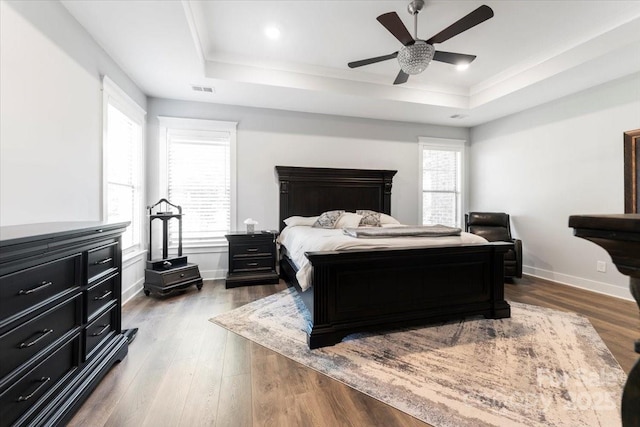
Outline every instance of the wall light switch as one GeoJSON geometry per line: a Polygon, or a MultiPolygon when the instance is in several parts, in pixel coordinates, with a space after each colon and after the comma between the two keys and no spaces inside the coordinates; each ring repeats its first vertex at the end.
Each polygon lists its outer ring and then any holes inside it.
{"type": "Polygon", "coordinates": [[[598,272],[606,272],[606,262],[604,261],[597,261],[597,265],[596,268],[598,272]]]}

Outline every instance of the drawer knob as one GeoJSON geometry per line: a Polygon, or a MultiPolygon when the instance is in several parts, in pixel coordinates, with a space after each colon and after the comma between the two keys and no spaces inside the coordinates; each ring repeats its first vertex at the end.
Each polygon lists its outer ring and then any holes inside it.
{"type": "Polygon", "coordinates": [[[102,329],[99,331],[91,334],[91,336],[92,336],[96,337],[101,335],[105,332],[110,328],[110,324],[104,324],[106,325],[102,325],[102,329]]]}
{"type": "Polygon", "coordinates": [[[102,294],[102,295],[94,297],[93,300],[96,301],[102,300],[106,298],[112,294],[112,291],[108,290],[102,294]]]}
{"type": "Polygon", "coordinates": [[[180,274],[180,278],[182,278],[186,276],[184,275],[186,274],[182,273],[180,274]]]}
{"type": "Polygon", "coordinates": [[[54,332],[54,330],[52,329],[43,329],[43,330],[39,332],[41,335],[32,341],[28,343],[22,342],[17,348],[22,349],[30,347],[34,345],[48,335],[54,332]]]}
{"type": "Polygon", "coordinates": [[[102,260],[94,262],[93,265],[101,265],[106,264],[112,261],[114,259],[110,257],[109,257],[102,260]]]}
{"type": "Polygon", "coordinates": [[[26,401],[30,399],[35,395],[36,395],[41,388],[45,386],[47,382],[51,380],[51,377],[43,377],[38,380],[41,384],[31,393],[26,396],[19,396],[17,400],[20,402],[26,401]]]}
{"type": "Polygon", "coordinates": [[[22,289],[18,292],[18,295],[28,295],[32,293],[37,292],[44,289],[53,284],[51,281],[42,281],[41,284],[34,288],[26,290],[22,289]]]}

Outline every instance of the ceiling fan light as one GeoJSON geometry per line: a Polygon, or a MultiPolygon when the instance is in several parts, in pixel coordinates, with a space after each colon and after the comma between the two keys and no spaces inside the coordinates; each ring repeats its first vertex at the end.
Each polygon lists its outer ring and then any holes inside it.
{"type": "Polygon", "coordinates": [[[422,72],[427,68],[433,57],[435,52],[434,47],[422,40],[416,40],[414,44],[402,47],[399,52],[397,58],[401,68],[405,73],[412,75],[418,74],[422,72]]]}

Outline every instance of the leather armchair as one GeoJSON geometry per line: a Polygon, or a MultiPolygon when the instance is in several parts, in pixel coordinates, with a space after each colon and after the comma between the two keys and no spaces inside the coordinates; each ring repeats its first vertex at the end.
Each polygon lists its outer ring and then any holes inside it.
{"type": "Polygon", "coordinates": [[[465,215],[465,231],[481,236],[491,242],[498,241],[504,241],[513,243],[514,247],[507,252],[504,257],[505,275],[506,278],[522,278],[522,240],[512,238],[510,227],[510,218],[508,214],[504,213],[482,212],[471,212],[465,215]]]}

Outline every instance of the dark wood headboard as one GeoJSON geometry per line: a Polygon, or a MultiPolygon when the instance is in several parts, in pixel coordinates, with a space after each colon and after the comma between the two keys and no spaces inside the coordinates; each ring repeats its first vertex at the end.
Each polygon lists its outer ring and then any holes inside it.
{"type": "Polygon", "coordinates": [[[275,166],[279,178],[280,196],[280,230],[285,226],[283,220],[293,215],[306,216],[316,216],[326,211],[340,209],[348,211],[354,211],[358,209],[367,209],[385,213],[391,215],[391,192],[393,176],[398,172],[394,170],[377,170],[322,168],[275,166]]]}

